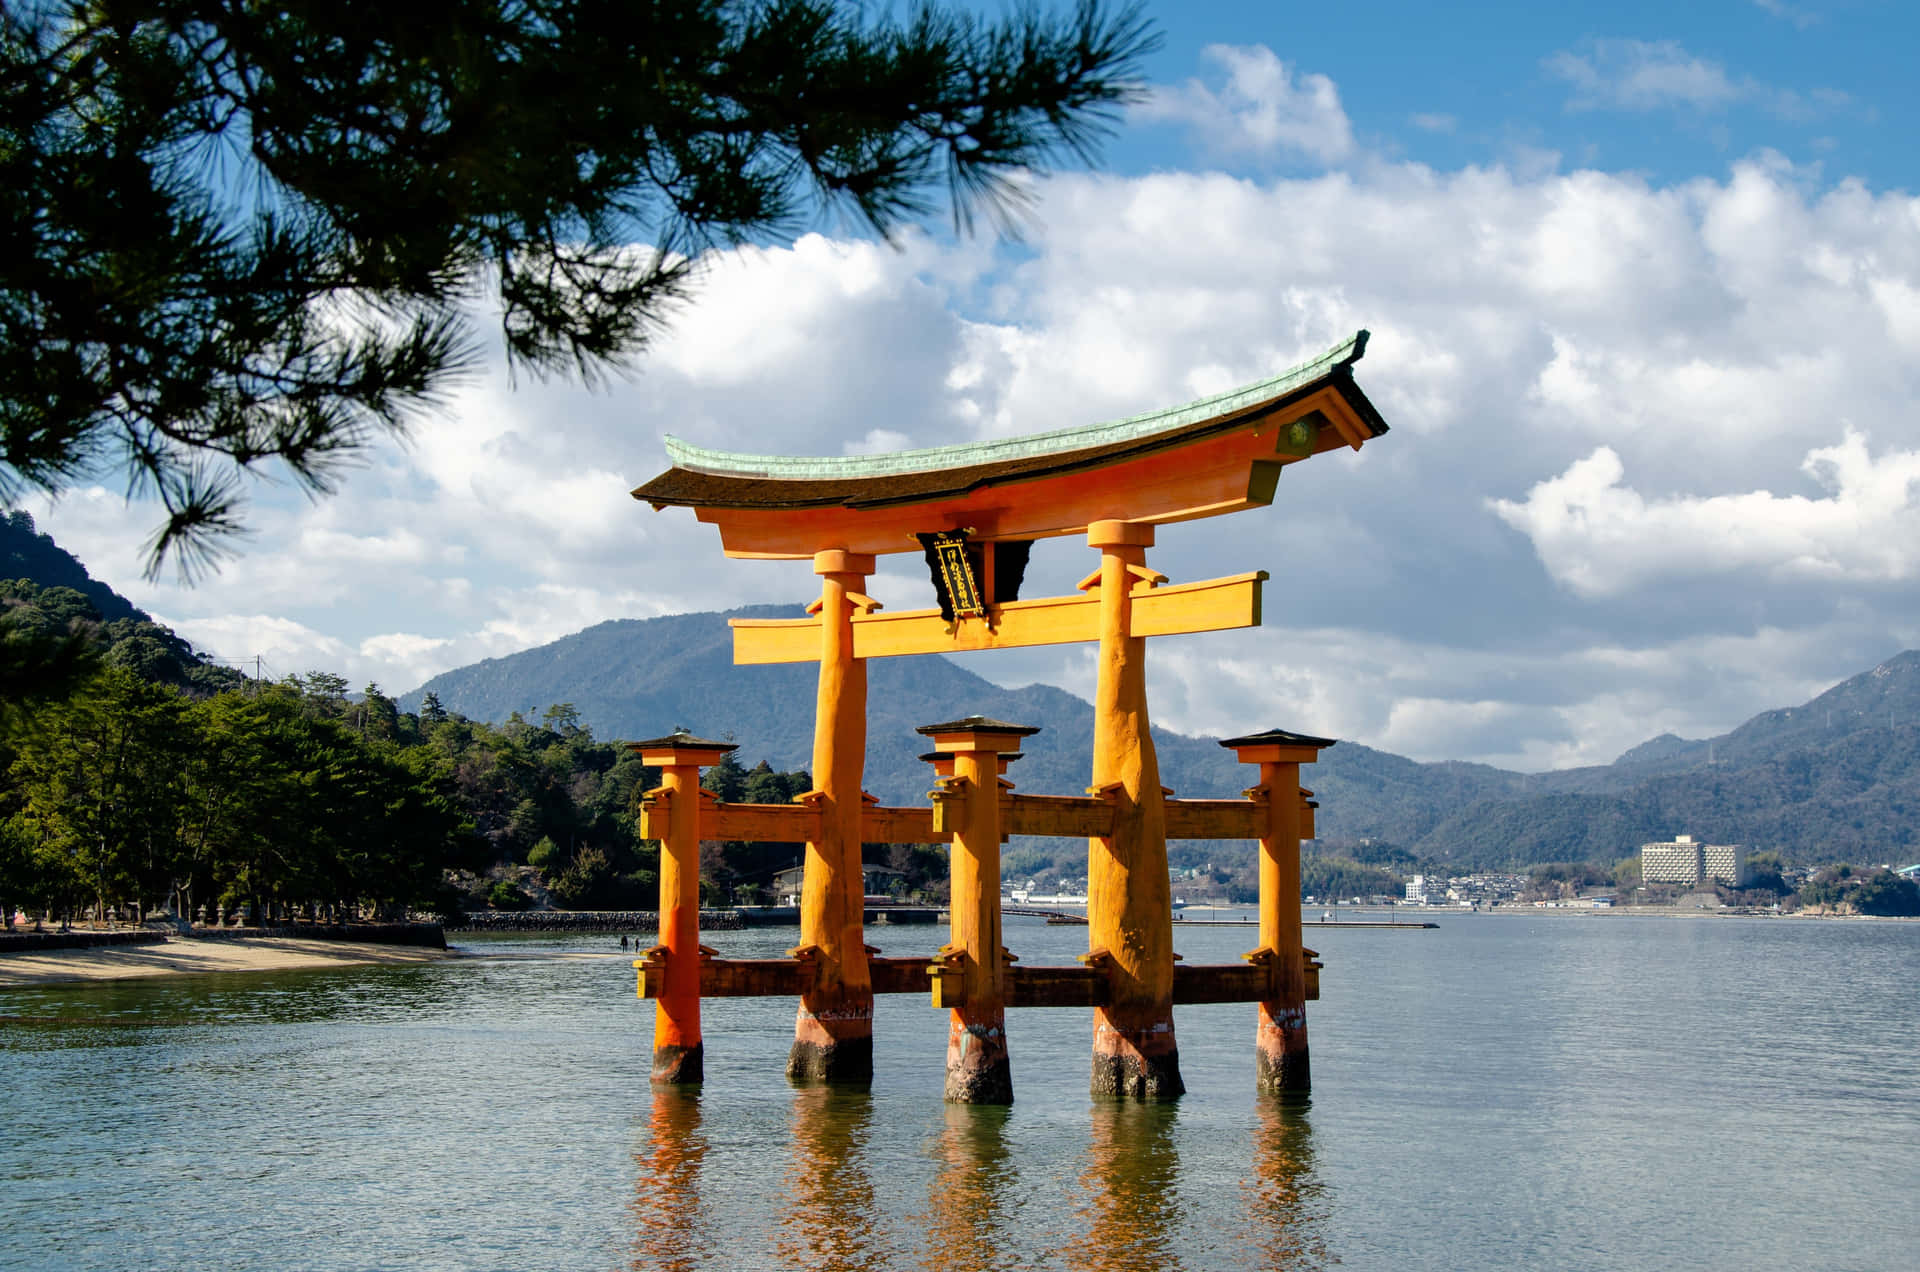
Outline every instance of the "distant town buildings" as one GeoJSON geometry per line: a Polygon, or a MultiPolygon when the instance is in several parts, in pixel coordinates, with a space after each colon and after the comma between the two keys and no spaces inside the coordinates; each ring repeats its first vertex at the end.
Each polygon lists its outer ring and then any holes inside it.
{"type": "Polygon", "coordinates": [[[1684,833],[1671,841],[1644,843],[1640,847],[1641,878],[1644,883],[1663,883],[1694,887],[1717,881],[1732,887],[1746,887],[1751,881],[1751,873],[1743,859],[1740,845],[1705,844],[1684,833]]]}
{"type": "Polygon", "coordinates": [[[1415,875],[1407,882],[1404,903],[1431,906],[1479,907],[1511,902],[1528,886],[1527,878],[1521,875],[1489,872],[1447,877],[1430,874],[1415,875]]]}

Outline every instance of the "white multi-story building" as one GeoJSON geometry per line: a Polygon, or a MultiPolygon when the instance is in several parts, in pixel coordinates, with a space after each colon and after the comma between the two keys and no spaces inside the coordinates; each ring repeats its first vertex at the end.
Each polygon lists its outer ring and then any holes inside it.
{"type": "Polygon", "coordinates": [[[1702,854],[1702,880],[1717,880],[1733,888],[1747,887],[1752,881],[1752,875],[1743,858],[1740,845],[1720,845],[1710,844],[1704,846],[1702,854]]]}
{"type": "Polygon", "coordinates": [[[1691,887],[1714,881],[1722,882],[1733,887],[1742,887],[1751,881],[1751,875],[1742,857],[1741,846],[1708,844],[1697,841],[1690,835],[1678,835],[1673,841],[1644,843],[1640,850],[1642,881],[1648,883],[1668,883],[1691,887]]]}
{"type": "Polygon", "coordinates": [[[1688,835],[1678,835],[1674,841],[1645,843],[1640,847],[1641,877],[1645,883],[1668,883],[1692,887],[1701,881],[1703,866],[1703,846],[1688,835]]]}

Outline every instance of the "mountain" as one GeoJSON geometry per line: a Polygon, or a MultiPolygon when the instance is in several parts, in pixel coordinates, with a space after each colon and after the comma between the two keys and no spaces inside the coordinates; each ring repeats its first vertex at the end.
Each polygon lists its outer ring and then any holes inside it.
{"type": "MultiPolygon", "coordinates": [[[[1784,851],[1795,860],[1881,860],[1912,855],[1911,812],[1920,811],[1920,652],[1908,652],[1839,685],[1804,706],[1764,712],[1722,737],[1689,741],[1666,734],[1634,748],[1609,765],[1531,775],[1461,762],[1421,763],[1350,742],[1328,749],[1303,778],[1320,799],[1320,835],[1362,855],[1399,849],[1419,859],[1465,869],[1572,860],[1612,861],[1635,853],[1640,843],[1680,833],[1784,851]]],[[[399,700],[410,711],[429,690],[450,710],[498,723],[515,709],[534,719],[551,703],[572,702],[601,737],[653,737],[679,726],[740,742],[742,763],[804,769],[810,762],[816,672],[812,664],[734,667],[727,618],[790,616],[797,606],[768,607],[604,623],[546,646],[444,673],[399,700]]],[[[1004,689],[941,657],[875,660],[870,667],[867,788],[888,803],[919,801],[930,783],[916,726],[975,713],[1042,727],[1011,774],[1023,791],[1074,794],[1085,787],[1092,728],[1091,704],[1050,685],[1004,689]]],[[[1252,777],[1212,741],[1155,730],[1164,783],[1186,797],[1231,797],[1252,777]]]]}
{"type": "Polygon", "coordinates": [[[212,694],[242,682],[237,672],[208,662],[191,644],[91,576],[78,560],[37,529],[30,514],[17,510],[0,515],[0,630],[0,695],[21,699],[64,695],[99,663],[126,668],[146,680],[167,684],[192,694],[212,694]]]}
{"type": "MultiPolygon", "coordinates": [[[[433,692],[447,709],[497,723],[516,710],[533,720],[555,702],[572,702],[598,737],[642,738],[663,735],[682,725],[701,735],[736,739],[746,766],[766,758],[777,770],[810,768],[817,670],[813,664],[733,665],[727,619],[791,617],[798,606],[758,606],[731,611],[605,622],[542,647],[443,673],[398,699],[402,710],[415,710],[426,692],[433,692]]],[[[1086,786],[1093,717],[1091,704],[1049,685],[1004,689],[942,657],[875,659],[869,666],[867,789],[889,803],[922,800],[931,782],[931,768],[916,758],[930,748],[916,727],[971,714],[1042,726],[1011,775],[1023,790],[1078,793],[1086,786]]],[[[1196,797],[1233,796],[1247,784],[1247,774],[1213,742],[1155,730],[1165,783],[1196,797]]]]}
{"type": "Polygon", "coordinates": [[[81,562],[59,546],[48,535],[38,532],[33,517],[22,509],[0,514],[0,580],[26,579],[42,588],[66,587],[78,592],[91,604],[99,619],[110,621],[124,619],[148,622],[151,618],[104,583],[94,580],[81,562]]]}

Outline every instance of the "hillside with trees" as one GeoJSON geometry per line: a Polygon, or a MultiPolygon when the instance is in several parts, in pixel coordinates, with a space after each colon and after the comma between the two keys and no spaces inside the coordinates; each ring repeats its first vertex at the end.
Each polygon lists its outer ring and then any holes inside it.
{"type": "MultiPolygon", "coordinates": [[[[188,643],[88,577],[84,568],[18,513],[0,523],[0,553],[28,576],[0,581],[0,676],[32,693],[9,693],[0,731],[0,907],[61,916],[167,907],[178,913],[389,917],[418,909],[450,914],[481,906],[650,909],[657,903],[657,846],[638,837],[634,796],[659,780],[623,742],[598,740],[570,702],[551,703],[532,720],[510,711],[498,725],[470,719],[426,693],[407,711],[373,683],[352,694],[346,679],[322,670],[263,684],[206,659],[188,643]]],[[[795,845],[712,844],[704,852],[712,900],[765,889],[799,852],[795,845]]],[[[807,773],[727,763],[704,776],[726,798],[783,802],[811,786],[807,773]]],[[[941,887],[945,862],[876,846],[875,862],[903,868],[903,888],[941,887]]]]}

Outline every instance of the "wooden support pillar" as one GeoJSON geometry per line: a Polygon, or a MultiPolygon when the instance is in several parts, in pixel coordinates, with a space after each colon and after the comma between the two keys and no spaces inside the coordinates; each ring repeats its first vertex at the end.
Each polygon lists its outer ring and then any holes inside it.
{"type": "Polygon", "coordinates": [[[1248,961],[1271,968],[1272,997],[1258,1003],[1256,1030],[1256,1086],[1262,1093],[1303,1094],[1310,1090],[1310,1066],[1306,1018],[1307,974],[1301,915],[1300,842],[1307,807],[1299,781],[1300,764],[1316,760],[1320,749],[1335,744],[1329,740],[1274,730],[1221,742],[1236,751],[1240,762],[1260,764],[1260,786],[1247,793],[1265,804],[1267,819],[1260,840],[1259,883],[1260,948],[1245,955],[1248,961]]]}
{"type": "Polygon", "coordinates": [[[700,1019],[702,949],[699,939],[699,837],[700,772],[737,748],[678,732],[670,737],[631,744],[644,764],[661,770],[663,786],[642,796],[643,807],[654,824],[664,821],[660,858],[659,943],[633,965],[658,977],[651,1077],[654,1083],[681,1085],[702,1083],[704,1051],[700,1019]]]}
{"type": "Polygon", "coordinates": [[[1009,1049],[1005,1032],[1007,965],[1012,957],[1003,946],[1000,892],[1001,788],[1002,755],[1016,752],[1022,740],[1040,730],[977,717],[918,729],[934,741],[937,755],[951,756],[953,771],[935,792],[935,829],[951,832],[950,873],[950,938],[933,969],[933,1004],[950,1008],[945,1097],[949,1102],[1005,1105],[1013,1102],[1009,1049]]]}
{"type": "Polygon", "coordinates": [[[1115,806],[1111,833],[1089,840],[1089,964],[1106,969],[1112,987],[1107,1005],[1095,1009],[1091,1088],[1093,1095],[1158,1101],[1183,1094],[1172,1014],[1173,951],[1164,800],[1148,719],[1144,659],[1146,638],[1133,632],[1132,616],[1135,587],[1144,592],[1163,579],[1144,566],[1145,549],[1153,544],[1153,527],[1120,521],[1100,521],[1088,526],[1088,543],[1102,552],[1100,571],[1082,582],[1082,588],[1099,587],[1100,617],[1091,793],[1111,799],[1115,806]]]}
{"type": "Polygon", "coordinates": [[[816,804],[821,813],[818,837],[806,843],[801,904],[801,934],[796,956],[813,959],[818,965],[812,988],[801,997],[786,1074],[791,1081],[859,1084],[871,1081],[873,994],[863,939],[864,885],[861,851],[862,785],[866,736],[867,678],[865,661],[854,657],[851,617],[877,607],[862,591],[875,566],[873,556],[828,549],[814,554],[814,572],[824,580],[819,606],[821,648],[813,754],[814,789],[802,798],[816,804]]]}

